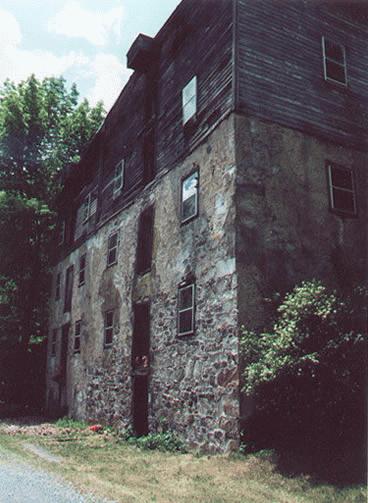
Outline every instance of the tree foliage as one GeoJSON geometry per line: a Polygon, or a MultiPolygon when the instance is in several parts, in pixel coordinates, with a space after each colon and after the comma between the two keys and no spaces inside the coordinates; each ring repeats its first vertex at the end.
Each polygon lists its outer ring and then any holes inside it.
{"type": "Polygon", "coordinates": [[[364,443],[365,421],[365,399],[366,377],[365,373],[366,351],[366,318],[367,290],[358,287],[347,297],[330,290],[319,281],[303,282],[287,295],[277,309],[277,317],[271,330],[260,333],[243,330],[241,345],[244,362],[244,390],[255,400],[255,412],[245,426],[245,439],[249,445],[267,447],[291,447],[312,452],[321,460],[335,453],[336,459],[345,459],[348,453],[360,451],[360,461],[364,455],[359,447],[364,443]]]}
{"type": "Polygon", "coordinates": [[[0,90],[0,298],[0,344],[27,351],[30,341],[41,340],[45,335],[49,286],[49,259],[55,225],[55,202],[58,189],[58,175],[62,168],[78,161],[83,147],[102,122],[104,111],[101,103],[92,108],[85,99],[79,103],[79,94],[74,84],[69,90],[62,78],[46,78],[41,81],[32,76],[18,85],[7,80],[0,90]]]}

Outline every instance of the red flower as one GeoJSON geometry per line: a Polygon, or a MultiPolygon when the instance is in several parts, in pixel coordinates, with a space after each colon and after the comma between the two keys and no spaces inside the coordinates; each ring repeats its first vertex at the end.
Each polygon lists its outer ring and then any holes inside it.
{"type": "Polygon", "coordinates": [[[90,431],[97,432],[101,431],[103,429],[102,425],[96,424],[95,425],[91,425],[89,428],[90,431]]]}

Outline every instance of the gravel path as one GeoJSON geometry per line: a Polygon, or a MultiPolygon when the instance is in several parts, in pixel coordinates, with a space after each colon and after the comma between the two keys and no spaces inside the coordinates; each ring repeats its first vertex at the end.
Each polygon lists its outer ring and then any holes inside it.
{"type": "Polygon", "coordinates": [[[89,495],[82,495],[76,491],[73,487],[65,482],[62,482],[52,475],[43,470],[34,468],[30,465],[25,463],[14,455],[0,448],[0,503],[109,503],[105,500],[99,500],[89,495]]]}

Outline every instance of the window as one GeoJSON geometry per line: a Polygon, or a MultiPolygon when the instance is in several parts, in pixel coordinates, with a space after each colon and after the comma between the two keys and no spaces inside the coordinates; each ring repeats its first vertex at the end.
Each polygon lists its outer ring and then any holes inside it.
{"type": "Polygon", "coordinates": [[[195,75],[187,84],[182,91],[182,98],[183,120],[183,125],[187,123],[190,119],[196,115],[197,109],[197,78],[195,75]]]}
{"type": "Polygon", "coordinates": [[[138,233],[137,251],[136,266],[136,270],[137,274],[141,274],[150,270],[151,268],[152,257],[153,239],[153,234],[154,212],[152,206],[143,211],[140,217],[138,233]]]}
{"type": "Polygon", "coordinates": [[[86,254],[84,254],[80,257],[79,262],[79,286],[81,286],[85,284],[85,278],[86,260],[86,254]]]}
{"type": "Polygon", "coordinates": [[[195,315],[195,299],[194,301],[195,293],[195,284],[191,284],[179,288],[178,295],[178,336],[193,334],[194,333],[195,315]]]}
{"type": "Polygon", "coordinates": [[[107,261],[107,265],[108,267],[112,265],[117,263],[118,240],[118,232],[116,232],[109,236],[108,240],[107,261]]]}
{"type": "Polygon", "coordinates": [[[61,220],[59,231],[59,236],[58,245],[60,246],[65,243],[66,229],[66,223],[64,219],[62,222],[61,220]]]}
{"type": "Polygon", "coordinates": [[[71,308],[72,299],[73,281],[73,266],[71,266],[67,269],[66,273],[65,288],[64,310],[64,312],[70,312],[71,308]]]}
{"type": "Polygon", "coordinates": [[[346,61],[345,48],[343,45],[335,43],[322,36],[323,61],[324,69],[324,76],[325,80],[335,82],[342,84],[346,86],[347,84],[347,78],[346,61]]]}
{"type": "Polygon", "coordinates": [[[85,223],[96,213],[97,209],[97,193],[95,192],[91,192],[84,198],[83,205],[83,223],[85,223]]]}
{"type": "Polygon", "coordinates": [[[194,217],[198,215],[198,200],[199,178],[199,172],[197,171],[182,180],[181,193],[181,221],[185,222],[194,217]]]}
{"type": "Polygon", "coordinates": [[[113,181],[113,197],[115,198],[120,194],[122,189],[124,185],[124,160],[121,160],[116,166],[113,181]]]}
{"type": "Polygon", "coordinates": [[[55,298],[55,300],[59,300],[60,299],[61,289],[61,274],[62,273],[58,272],[56,278],[55,298]]]}
{"type": "Polygon", "coordinates": [[[52,357],[56,356],[57,342],[57,329],[53,329],[52,334],[51,343],[51,347],[50,354],[52,357]]]}
{"type": "Polygon", "coordinates": [[[80,353],[80,347],[81,329],[81,320],[79,320],[75,322],[74,342],[74,353],[80,353]]]}
{"type": "Polygon", "coordinates": [[[347,215],[354,216],[357,214],[357,209],[353,171],[348,168],[328,162],[327,165],[330,200],[330,205],[331,209],[347,215]]]}
{"type": "Polygon", "coordinates": [[[114,314],[114,310],[110,310],[106,312],[105,311],[104,330],[104,346],[107,347],[112,345],[113,338],[114,314]]]}

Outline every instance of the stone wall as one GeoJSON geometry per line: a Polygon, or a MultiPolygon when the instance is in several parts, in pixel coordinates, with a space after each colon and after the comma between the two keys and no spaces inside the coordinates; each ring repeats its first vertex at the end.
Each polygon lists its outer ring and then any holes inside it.
{"type": "MultiPolygon", "coordinates": [[[[71,263],[75,268],[72,313],[63,313],[63,300],[51,302],[51,330],[71,321],[69,344],[67,397],[70,415],[77,418],[92,419],[114,424],[122,428],[131,424],[132,397],[131,354],[133,315],[133,302],[150,301],[151,329],[151,366],[149,382],[149,424],[152,432],[164,426],[174,430],[193,447],[200,447],[210,451],[224,451],[236,447],[238,440],[239,395],[237,313],[237,277],[235,267],[235,179],[234,117],[230,116],[185,160],[147,186],[130,205],[98,230],[96,234],[54,268],[64,273],[71,263]],[[135,265],[139,215],[143,209],[153,202],[155,209],[153,260],[151,271],[143,276],[135,276],[135,265]],[[177,292],[179,283],[189,275],[196,277],[196,330],[194,336],[177,338],[177,292]],[[200,173],[199,216],[184,225],[180,224],[180,179],[192,171],[196,165],[200,173]],[[103,312],[113,308],[116,314],[113,347],[103,349],[103,312]],[[118,228],[120,239],[117,265],[106,268],[107,237],[118,228]],[[77,278],[79,256],[87,251],[87,270],[85,286],[78,287],[77,278]],[[73,355],[74,322],[82,319],[81,353],[73,355]]],[[[57,391],[57,384],[51,379],[60,358],[60,342],[56,357],[48,357],[48,388],[57,391]]]]}

